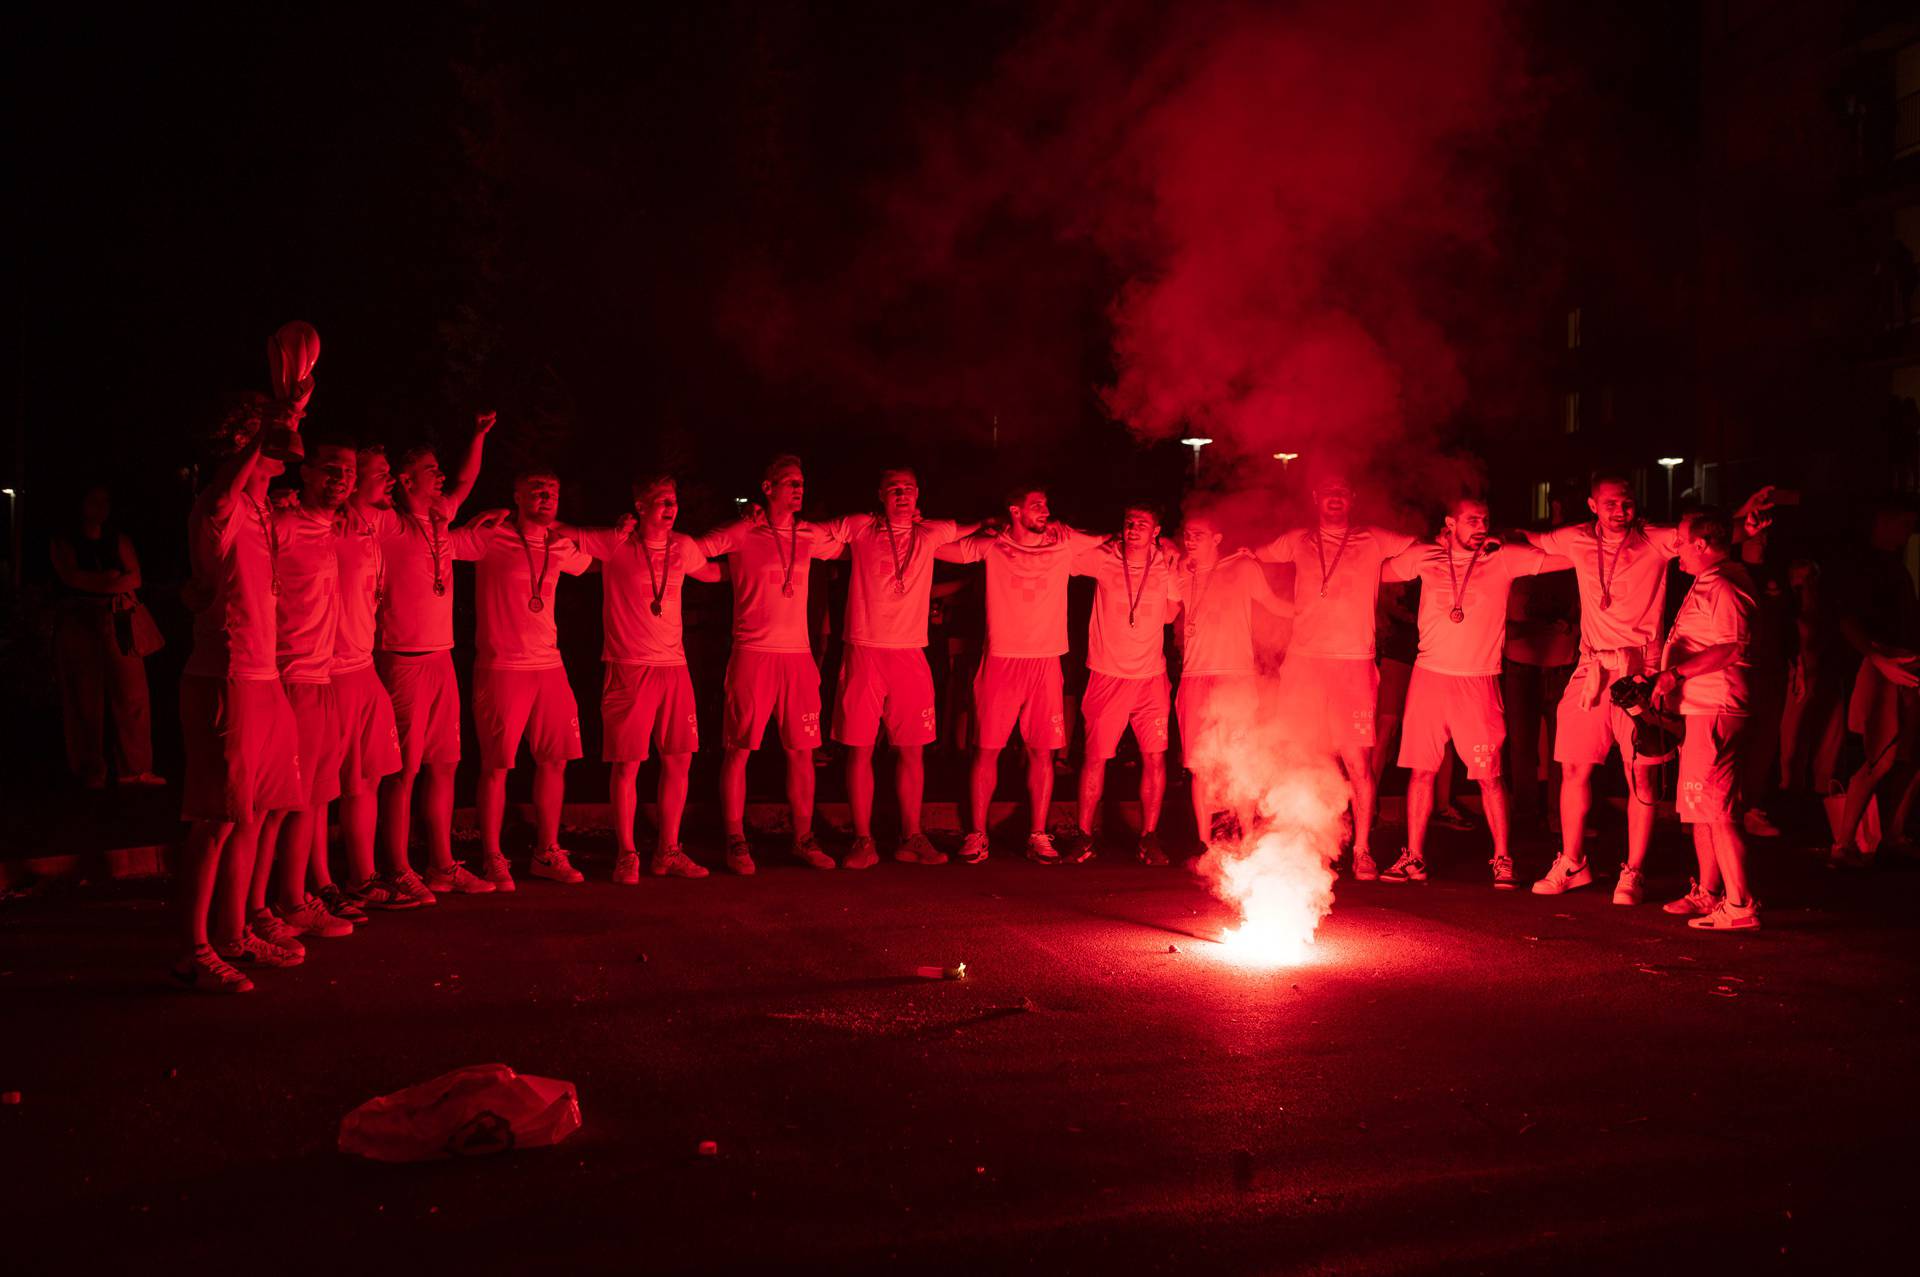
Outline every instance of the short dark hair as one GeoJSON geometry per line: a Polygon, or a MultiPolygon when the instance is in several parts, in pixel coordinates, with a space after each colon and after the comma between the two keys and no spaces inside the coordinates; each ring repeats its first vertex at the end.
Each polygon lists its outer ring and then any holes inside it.
{"type": "Polygon", "coordinates": [[[1468,502],[1484,506],[1491,506],[1484,494],[1472,491],[1462,491],[1449,500],[1446,507],[1446,513],[1451,516],[1457,516],[1462,505],[1468,502]]]}
{"type": "Polygon", "coordinates": [[[1726,550],[1731,549],[1733,528],[1730,519],[1721,509],[1708,507],[1694,511],[1683,517],[1684,530],[1683,535],[1686,540],[1699,540],[1717,549],[1726,550]]]}
{"type": "Polygon", "coordinates": [[[549,466],[531,463],[517,470],[514,476],[513,483],[516,488],[523,483],[538,479],[552,480],[556,484],[561,483],[560,476],[549,466]]]}
{"type": "Polygon", "coordinates": [[[341,435],[331,433],[302,436],[303,450],[307,455],[322,449],[343,450],[358,457],[359,448],[355,442],[341,435]]]}
{"type": "Polygon", "coordinates": [[[663,471],[643,472],[634,478],[632,485],[632,496],[637,500],[648,495],[661,486],[674,487],[677,495],[677,482],[673,474],[663,471]]]}
{"type": "Polygon", "coordinates": [[[1601,468],[1593,471],[1590,476],[1588,488],[1589,494],[1597,490],[1602,484],[1615,483],[1627,489],[1630,494],[1634,491],[1634,482],[1624,470],[1616,468],[1601,468]]]}
{"type": "Polygon", "coordinates": [[[878,474],[878,481],[883,485],[889,477],[896,475],[906,475],[913,479],[917,486],[918,476],[914,467],[904,464],[893,464],[882,467],[878,474]]]}
{"type": "Polygon", "coordinates": [[[788,468],[798,469],[804,476],[804,465],[800,457],[794,454],[789,453],[778,455],[770,459],[763,471],[762,478],[763,482],[772,482],[779,473],[788,468]]]}
{"type": "Polygon", "coordinates": [[[377,457],[387,457],[387,447],[382,443],[375,442],[362,445],[357,449],[357,454],[360,458],[377,457]]]}
{"type": "Polygon", "coordinates": [[[429,445],[422,444],[409,447],[402,454],[397,468],[402,471],[409,470],[421,460],[431,457],[437,460],[437,450],[429,445]]]}
{"type": "Polygon", "coordinates": [[[1009,508],[1025,505],[1028,495],[1038,493],[1044,496],[1048,495],[1048,489],[1044,484],[1034,481],[1027,481],[1005,488],[1004,503],[1009,508]]]}
{"type": "Polygon", "coordinates": [[[1127,502],[1122,509],[1123,522],[1126,515],[1135,512],[1146,513],[1158,526],[1164,522],[1158,505],[1149,500],[1139,499],[1127,502]]]}

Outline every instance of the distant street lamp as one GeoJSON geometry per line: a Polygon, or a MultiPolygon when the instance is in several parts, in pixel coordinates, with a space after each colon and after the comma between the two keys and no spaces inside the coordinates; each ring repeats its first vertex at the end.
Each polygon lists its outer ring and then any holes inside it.
{"type": "Polygon", "coordinates": [[[1666,470],[1667,488],[1667,515],[1670,520],[1674,512],[1674,470],[1683,463],[1685,458],[1674,456],[1657,458],[1657,463],[1666,470]]]}
{"type": "Polygon", "coordinates": [[[1298,458],[1300,454],[1296,452],[1277,451],[1272,454],[1274,459],[1281,461],[1283,465],[1283,475],[1289,471],[1291,461],[1298,458]]]}
{"type": "Polygon", "coordinates": [[[1202,449],[1214,442],[1211,438],[1194,436],[1180,439],[1180,443],[1193,449],[1192,468],[1192,479],[1197,483],[1200,475],[1200,459],[1202,449]]]}

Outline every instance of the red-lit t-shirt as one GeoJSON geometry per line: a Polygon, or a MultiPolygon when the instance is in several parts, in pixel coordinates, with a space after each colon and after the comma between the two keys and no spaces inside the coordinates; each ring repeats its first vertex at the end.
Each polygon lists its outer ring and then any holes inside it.
{"type": "Polygon", "coordinates": [[[715,530],[698,539],[699,550],[709,559],[727,557],[733,597],[733,640],[735,649],[775,652],[810,652],[807,619],[808,591],[811,560],[836,557],[845,546],[828,525],[799,521],[777,530],[769,524],[743,520],[715,530]]]}
{"type": "Polygon", "coordinates": [[[603,660],[610,663],[670,666],[684,665],[682,593],[687,572],[702,569],[708,561],[691,536],[671,531],[663,543],[644,543],[637,528],[629,537],[612,530],[583,530],[580,534],[581,548],[601,562],[603,589],[603,660]],[[652,612],[657,601],[660,614],[652,612]]]}
{"type": "Polygon", "coordinates": [[[381,555],[384,580],[378,611],[377,650],[392,652],[421,652],[451,650],[454,645],[452,564],[455,558],[477,558],[477,543],[469,539],[470,554],[454,555],[453,543],[457,533],[450,529],[444,512],[422,517],[396,510],[374,511],[369,517],[374,526],[381,555]]]}
{"type": "Polygon", "coordinates": [[[224,517],[216,513],[216,501],[210,489],[196,499],[188,519],[189,552],[194,581],[192,596],[205,603],[194,615],[192,652],[183,670],[187,675],[251,681],[278,679],[276,603],[272,590],[276,554],[270,509],[244,492],[229,502],[224,517]]]}
{"type": "Polygon", "coordinates": [[[1077,553],[1073,561],[1073,573],[1090,577],[1097,583],[1089,625],[1088,670],[1115,678],[1142,679],[1165,674],[1164,629],[1174,613],[1174,576],[1172,562],[1156,543],[1125,554],[1121,537],[1077,553]]]}
{"type": "Polygon", "coordinates": [[[1757,606],[1751,580],[1740,565],[1725,561],[1698,575],[1676,613],[1660,667],[1667,668],[1702,650],[1731,643],[1740,646],[1736,661],[1722,669],[1685,679],[1680,685],[1679,712],[1683,715],[1731,714],[1744,715],[1752,713],[1750,645],[1757,606]]]}
{"type": "Polygon", "coordinates": [[[1515,579],[1539,573],[1548,556],[1543,551],[1526,544],[1505,545],[1491,553],[1468,553],[1446,536],[1439,545],[1430,542],[1413,545],[1387,562],[1384,570],[1388,580],[1420,579],[1421,585],[1418,619],[1419,647],[1414,666],[1442,674],[1465,677],[1491,676],[1501,674],[1509,595],[1515,579]],[[1451,619],[1456,608],[1461,620],[1451,619]]]}
{"type": "Polygon", "coordinates": [[[1677,529],[1669,526],[1633,525],[1623,539],[1599,539],[1594,522],[1529,535],[1533,544],[1547,553],[1568,558],[1573,565],[1581,600],[1582,652],[1652,647],[1658,638],[1668,564],[1678,553],[1677,529]]]}
{"type": "Polygon", "coordinates": [[[1182,562],[1173,587],[1185,611],[1181,629],[1183,646],[1182,676],[1250,675],[1256,672],[1252,612],[1256,599],[1269,592],[1261,565],[1245,549],[1219,559],[1211,569],[1198,570],[1190,559],[1182,562]]]}
{"type": "Polygon", "coordinates": [[[845,639],[850,643],[871,647],[918,650],[926,647],[935,551],[957,540],[960,531],[955,521],[918,519],[908,527],[894,527],[879,515],[859,514],[829,524],[835,537],[845,542],[853,565],[847,604],[845,639]]]}
{"type": "Polygon", "coordinates": [[[279,544],[279,593],[277,597],[277,661],[283,680],[296,683],[330,682],[339,616],[338,569],[334,514],[313,512],[298,504],[275,512],[274,525],[279,544]]]}
{"type": "Polygon", "coordinates": [[[1376,611],[1382,563],[1412,545],[1414,537],[1374,527],[1352,527],[1344,533],[1301,528],[1283,533],[1255,556],[1266,562],[1295,564],[1295,613],[1289,654],[1344,659],[1372,659],[1375,654],[1376,611]]]}
{"type": "Polygon", "coordinates": [[[1067,591],[1075,554],[1102,544],[1103,538],[1051,523],[1036,546],[1018,544],[1006,530],[994,535],[983,533],[959,540],[940,550],[937,557],[957,562],[984,562],[987,599],[987,653],[1006,658],[1057,657],[1067,652],[1067,591]]]}
{"type": "Polygon", "coordinates": [[[382,577],[380,544],[375,520],[368,516],[388,513],[384,511],[363,511],[350,504],[342,510],[336,529],[336,548],[339,576],[339,613],[332,668],[335,675],[371,667],[377,630],[377,611],[382,577]]]}
{"type": "Polygon", "coordinates": [[[539,525],[519,526],[511,519],[488,529],[461,529],[453,535],[454,558],[465,558],[476,549],[477,616],[475,669],[543,669],[561,667],[554,604],[560,574],[579,575],[593,563],[572,539],[539,525]]]}

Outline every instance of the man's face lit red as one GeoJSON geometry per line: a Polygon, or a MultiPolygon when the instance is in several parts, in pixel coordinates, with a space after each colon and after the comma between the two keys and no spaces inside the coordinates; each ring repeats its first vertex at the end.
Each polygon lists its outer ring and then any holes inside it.
{"type": "Polygon", "coordinates": [[[1636,503],[1630,489],[1623,483],[1608,481],[1595,486],[1587,503],[1602,528],[1615,533],[1623,532],[1633,523],[1636,512],[1636,503]]]}
{"type": "Polygon", "coordinates": [[[1477,551],[1485,542],[1489,533],[1489,518],[1487,505],[1480,502],[1469,501],[1458,503],[1453,514],[1446,519],[1446,527],[1458,547],[1470,551],[1477,551]]]}
{"type": "Polygon", "coordinates": [[[1181,530],[1182,552],[1189,558],[1204,565],[1217,558],[1223,534],[1205,519],[1189,519],[1181,530]]]}
{"type": "Polygon", "coordinates": [[[1050,514],[1046,493],[1036,491],[1027,493],[1021,504],[1009,507],[1009,513],[1013,524],[1030,534],[1042,534],[1050,523],[1050,514]]]}
{"type": "Polygon", "coordinates": [[[357,458],[356,503],[379,509],[391,509],[392,474],[389,459],[382,453],[364,453],[357,458]]]}
{"type": "Polygon", "coordinates": [[[397,478],[397,486],[410,501],[415,512],[422,513],[432,508],[441,498],[444,485],[444,476],[434,454],[425,454],[401,471],[397,478]]]}
{"type": "Polygon", "coordinates": [[[1138,509],[1125,512],[1122,528],[1123,543],[1129,552],[1145,552],[1147,548],[1153,545],[1159,535],[1160,525],[1152,512],[1138,509]]]}
{"type": "Polygon", "coordinates": [[[1345,524],[1349,516],[1354,495],[1351,485],[1345,479],[1333,478],[1324,481],[1314,488],[1313,497],[1320,521],[1324,524],[1338,526],[1345,524]]]}
{"type": "Polygon", "coordinates": [[[804,496],[804,476],[797,467],[786,467],[761,484],[767,499],[769,515],[783,522],[797,516],[803,504],[804,496]]]}
{"type": "Polygon", "coordinates": [[[537,526],[549,525],[556,519],[560,492],[558,479],[548,476],[533,476],[519,481],[516,485],[514,495],[515,506],[522,523],[537,526]]]}
{"type": "Polygon", "coordinates": [[[312,510],[337,511],[354,490],[356,482],[356,456],[351,449],[332,447],[315,448],[303,461],[301,468],[302,502],[312,510]]]}
{"type": "Polygon", "coordinates": [[[647,539],[660,540],[671,529],[677,517],[677,488],[671,483],[657,484],[635,499],[634,508],[647,539]]]}
{"type": "Polygon", "coordinates": [[[916,478],[910,471],[893,471],[883,475],[879,491],[881,509],[890,524],[900,526],[912,523],[917,514],[919,491],[916,478]]]}

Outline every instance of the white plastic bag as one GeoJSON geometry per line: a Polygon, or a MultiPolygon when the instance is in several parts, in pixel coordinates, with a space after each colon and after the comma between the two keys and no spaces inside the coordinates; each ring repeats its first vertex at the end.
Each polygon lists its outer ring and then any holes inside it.
{"type": "Polygon", "coordinates": [[[504,1064],[465,1066],[429,1081],[367,1101],[344,1117],[340,1127],[339,1150],[384,1162],[414,1162],[449,1157],[470,1157],[555,1144],[579,1129],[581,1122],[574,1085],[563,1080],[521,1075],[504,1064]]]}

